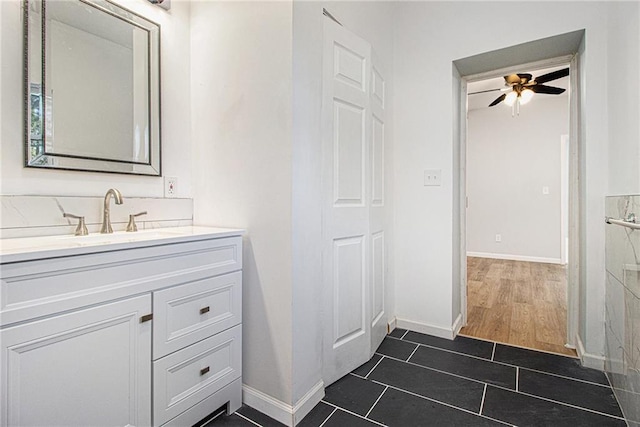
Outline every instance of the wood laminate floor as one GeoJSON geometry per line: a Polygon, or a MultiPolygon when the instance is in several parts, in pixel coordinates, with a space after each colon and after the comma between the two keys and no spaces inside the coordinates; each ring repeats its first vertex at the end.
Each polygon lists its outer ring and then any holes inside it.
{"type": "Polygon", "coordinates": [[[564,347],[566,332],[566,268],[560,265],[484,258],[467,257],[467,326],[460,331],[462,335],[506,343],[518,346],[567,355],[576,356],[575,351],[564,347]]]}

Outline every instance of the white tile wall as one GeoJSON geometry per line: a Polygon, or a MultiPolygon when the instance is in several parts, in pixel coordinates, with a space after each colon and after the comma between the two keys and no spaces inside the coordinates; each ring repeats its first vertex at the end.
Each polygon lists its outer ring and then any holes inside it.
{"type": "MultiPolygon", "coordinates": [[[[606,225],[606,265],[607,269],[605,319],[606,354],[605,367],[611,383],[626,418],[630,425],[640,424],[640,231],[615,225],[606,225]]],[[[637,218],[640,218],[640,196],[617,196],[606,198],[606,215],[617,218],[626,218],[629,213],[635,213],[637,218]]]]}
{"type": "MultiPolygon", "coordinates": [[[[84,216],[90,233],[98,232],[102,223],[103,197],[39,196],[0,196],[0,238],[13,238],[52,235],[73,234],[77,221],[62,217],[64,212],[84,216]]],[[[111,220],[114,231],[125,230],[130,214],[147,211],[147,215],[136,218],[139,229],[193,225],[193,199],[138,198],[134,197],[130,198],[123,195],[123,205],[117,205],[111,199],[111,220]]]]}

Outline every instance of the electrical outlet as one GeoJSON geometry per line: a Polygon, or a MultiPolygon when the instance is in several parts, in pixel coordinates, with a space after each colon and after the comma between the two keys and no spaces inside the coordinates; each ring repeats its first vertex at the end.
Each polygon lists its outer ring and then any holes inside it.
{"type": "Polygon", "coordinates": [[[502,241],[501,238],[501,234],[496,234],[495,237],[495,241],[499,243],[502,241]]]}
{"type": "Polygon", "coordinates": [[[440,186],[441,184],[441,170],[425,170],[424,173],[424,186],[440,186]]]}
{"type": "Polygon", "coordinates": [[[164,180],[164,197],[167,198],[172,198],[176,197],[177,191],[177,177],[165,177],[164,180]]]}
{"type": "Polygon", "coordinates": [[[542,189],[542,194],[545,195],[549,195],[549,187],[547,186],[543,186],[542,189]]]}

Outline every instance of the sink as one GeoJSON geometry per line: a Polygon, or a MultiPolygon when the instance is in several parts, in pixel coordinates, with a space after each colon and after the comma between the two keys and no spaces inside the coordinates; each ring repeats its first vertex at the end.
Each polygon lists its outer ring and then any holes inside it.
{"type": "Polygon", "coordinates": [[[180,234],[176,232],[157,230],[151,229],[153,230],[143,230],[135,232],[116,232],[109,234],[92,234],[84,236],[74,236],[70,235],[60,236],[53,236],[56,242],[67,241],[73,244],[81,246],[85,245],[118,243],[123,242],[133,242],[143,240],[156,239],[170,237],[174,237],[180,234]]]}
{"type": "Polygon", "coordinates": [[[74,255],[112,250],[118,250],[167,243],[174,243],[182,241],[189,241],[243,234],[243,230],[222,228],[191,226],[143,230],[128,233],[124,231],[107,234],[92,234],[84,236],[67,235],[34,237],[7,239],[0,239],[0,259],[2,263],[23,261],[35,259],[74,255]]]}
{"type": "Polygon", "coordinates": [[[178,234],[165,231],[155,230],[132,232],[117,232],[110,234],[92,234],[84,236],[75,236],[71,235],[22,238],[0,240],[0,246],[3,252],[10,252],[14,250],[23,250],[49,248],[80,247],[84,246],[114,244],[115,243],[132,242],[156,239],[170,237],[176,237],[178,234]]]}

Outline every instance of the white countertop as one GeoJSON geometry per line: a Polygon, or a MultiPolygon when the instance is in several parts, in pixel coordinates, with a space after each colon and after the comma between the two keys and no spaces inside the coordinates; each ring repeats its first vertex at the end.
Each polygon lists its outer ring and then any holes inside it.
{"type": "Polygon", "coordinates": [[[197,226],[187,226],[185,227],[177,227],[142,230],[135,232],[115,232],[111,234],[100,234],[96,233],[85,236],[64,235],[6,239],[0,239],[0,264],[19,262],[58,257],[62,257],[109,251],[146,247],[160,245],[234,236],[241,236],[245,231],[241,229],[220,228],[197,226]]]}

